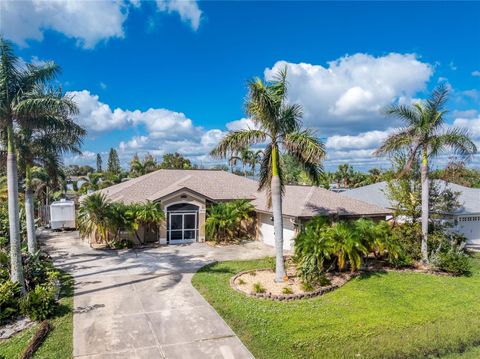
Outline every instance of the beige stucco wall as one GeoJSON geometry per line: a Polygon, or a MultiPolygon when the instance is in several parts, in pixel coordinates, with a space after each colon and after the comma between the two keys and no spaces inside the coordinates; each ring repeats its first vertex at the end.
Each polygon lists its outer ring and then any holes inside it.
{"type": "MultiPolygon", "coordinates": [[[[161,204],[163,210],[167,215],[168,206],[173,204],[180,203],[187,203],[195,205],[199,207],[198,220],[198,237],[197,241],[201,242],[205,242],[205,230],[206,208],[206,200],[186,190],[185,190],[166,197],[162,199],[161,204]]],[[[160,234],[159,236],[160,244],[167,244],[167,233],[166,220],[160,224],[160,234]]]]}

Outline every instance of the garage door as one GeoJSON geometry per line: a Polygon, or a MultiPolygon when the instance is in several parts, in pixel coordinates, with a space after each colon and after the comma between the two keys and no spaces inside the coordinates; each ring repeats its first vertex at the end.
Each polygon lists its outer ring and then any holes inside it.
{"type": "Polygon", "coordinates": [[[458,217],[458,223],[457,228],[459,232],[465,236],[468,240],[468,244],[477,246],[480,245],[480,216],[466,216],[464,217],[458,217]]]}
{"type": "MultiPolygon", "coordinates": [[[[275,246],[274,229],[273,222],[268,219],[263,219],[259,224],[259,238],[265,243],[272,246],[275,246]]],[[[294,230],[284,228],[283,231],[284,246],[283,246],[285,250],[289,250],[293,248],[293,241],[295,234],[294,230]]],[[[286,220],[284,219],[284,225],[286,220]]]]}

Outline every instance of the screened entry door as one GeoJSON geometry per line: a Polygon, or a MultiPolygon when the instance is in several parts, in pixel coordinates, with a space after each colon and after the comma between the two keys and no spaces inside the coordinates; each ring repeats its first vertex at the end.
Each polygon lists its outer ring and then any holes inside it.
{"type": "Polygon", "coordinates": [[[173,244],[180,243],[187,243],[196,241],[197,228],[197,213],[169,213],[169,243],[173,244]]]}

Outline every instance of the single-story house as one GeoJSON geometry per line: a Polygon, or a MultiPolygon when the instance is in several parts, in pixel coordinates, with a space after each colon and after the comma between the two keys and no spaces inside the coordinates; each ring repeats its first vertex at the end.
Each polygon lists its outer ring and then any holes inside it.
{"type": "MultiPolygon", "coordinates": [[[[205,240],[204,224],[206,219],[207,209],[213,203],[238,199],[251,200],[256,212],[256,238],[270,245],[274,245],[274,236],[272,212],[268,207],[265,192],[258,192],[258,181],[220,170],[176,170],[162,169],[151,173],[104,189],[100,191],[112,202],[134,203],[148,200],[159,202],[166,215],[166,222],[160,224],[158,233],[141,233],[145,240],[157,240],[162,244],[178,244],[205,240]]],[[[332,216],[336,218],[353,218],[366,217],[374,219],[384,219],[391,211],[363,201],[346,197],[322,188],[311,186],[300,186],[286,185],[283,201],[284,249],[292,249],[293,240],[301,223],[317,215],[332,216]]]]}
{"type": "MultiPolygon", "coordinates": [[[[446,182],[442,180],[436,180],[435,183],[439,186],[439,190],[443,191],[446,188],[459,193],[458,200],[461,206],[457,210],[452,213],[444,213],[445,220],[449,220],[453,225],[452,230],[464,235],[467,239],[470,246],[480,246],[480,189],[465,187],[457,184],[446,182]]],[[[348,190],[341,193],[342,196],[367,202],[385,208],[391,209],[394,207],[386,194],[387,186],[386,181],[373,184],[358,188],[348,190]]]]}

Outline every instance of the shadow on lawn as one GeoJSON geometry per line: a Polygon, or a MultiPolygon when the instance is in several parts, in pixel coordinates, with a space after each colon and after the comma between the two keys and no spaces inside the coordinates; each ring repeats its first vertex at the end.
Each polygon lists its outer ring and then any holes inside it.
{"type": "Polygon", "coordinates": [[[384,276],[388,274],[388,272],[384,270],[376,270],[374,271],[365,271],[360,273],[356,278],[357,278],[360,280],[364,280],[376,277],[380,277],[384,276]]]}
{"type": "Polygon", "coordinates": [[[212,273],[231,274],[235,274],[238,272],[228,267],[217,267],[218,262],[214,262],[206,265],[198,270],[198,273],[212,273]]]}

